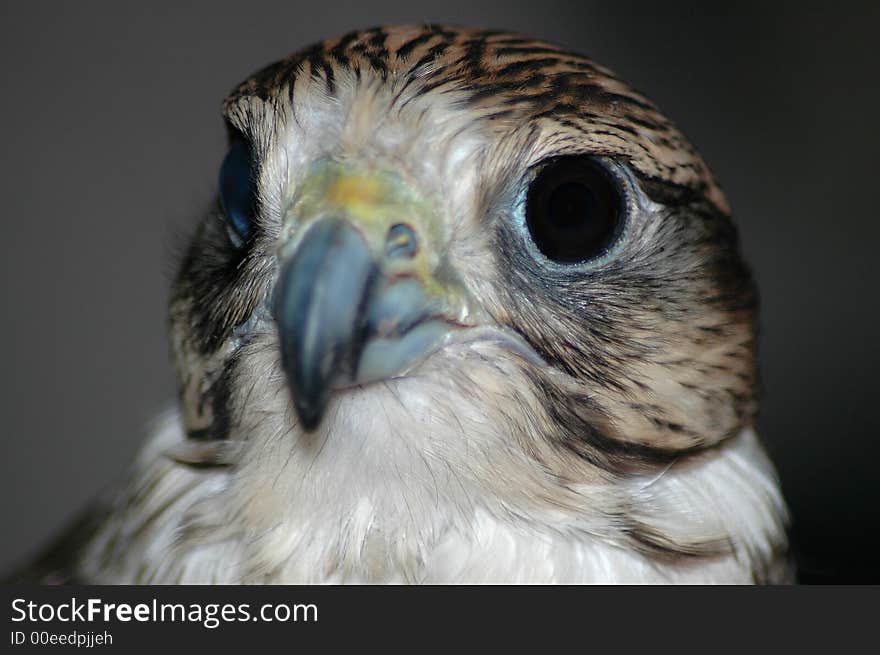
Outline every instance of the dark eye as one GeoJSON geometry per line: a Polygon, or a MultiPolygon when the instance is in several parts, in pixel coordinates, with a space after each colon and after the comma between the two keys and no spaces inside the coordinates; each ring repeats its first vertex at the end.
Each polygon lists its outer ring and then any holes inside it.
{"type": "Polygon", "coordinates": [[[552,160],[540,169],[529,188],[526,200],[526,224],[536,246],[547,258],[560,263],[583,262],[604,254],[613,244],[621,232],[623,215],[622,200],[616,181],[608,170],[592,157],[572,156],[552,160]]]}
{"type": "Polygon", "coordinates": [[[230,232],[230,237],[236,246],[241,246],[250,238],[256,207],[256,181],[250,146],[242,137],[236,137],[232,141],[220,169],[219,179],[220,201],[230,232]]]}

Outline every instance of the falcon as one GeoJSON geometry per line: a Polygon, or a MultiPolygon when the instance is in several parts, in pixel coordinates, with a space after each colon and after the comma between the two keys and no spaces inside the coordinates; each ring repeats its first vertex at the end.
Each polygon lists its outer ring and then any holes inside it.
{"type": "Polygon", "coordinates": [[[217,202],[203,215],[179,270],[170,300],[170,341],[179,381],[179,406],[162,417],[124,483],[101,501],[22,576],[33,579],[98,583],[775,583],[790,581],[786,510],[774,469],[756,435],[756,289],[740,251],[730,209],[715,179],[692,145],[654,105],[607,69],[576,53],[513,33],[433,25],[380,27],[325,41],[262,69],[235,89],[223,103],[230,147],[220,169],[217,202]]]}

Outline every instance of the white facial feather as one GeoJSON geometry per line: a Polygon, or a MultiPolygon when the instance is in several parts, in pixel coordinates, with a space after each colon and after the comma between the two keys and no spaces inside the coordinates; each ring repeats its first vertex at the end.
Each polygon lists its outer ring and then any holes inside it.
{"type": "Polygon", "coordinates": [[[445,358],[473,358],[474,380],[503,394],[513,393],[517,382],[485,362],[499,353],[447,352],[430,360],[416,377],[365,387],[330,407],[326,424],[312,436],[288,427],[286,389],[271,359],[271,351],[265,348],[266,362],[250,394],[260,400],[236,469],[198,470],[174,463],[163,454],[184,439],[176,415],[171,413],[137,462],[135,484],[118,506],[142,505],[138,512],[119,511],[91,547],[87,561],[98,567],[86,572],[100,582],[272,582],[285,583],[346,582],[581,583],[692,582],[748,583],[784,540],[785,511],[773,471],[751,429],[701,457],[701,462],[670,466],[660,476],[633,478],[620,487],[597,482],[573,487],[569,498],[558,498],[547,473],[512,447],[496,407],[450,383],[445,358]],[[606,513],[625,503],[637,508],[638,519],[662,532],[687,539],[730,539],[733,551],[718,558],[665,561],[638,552],[615,536],[615,526],[606,513]]]}

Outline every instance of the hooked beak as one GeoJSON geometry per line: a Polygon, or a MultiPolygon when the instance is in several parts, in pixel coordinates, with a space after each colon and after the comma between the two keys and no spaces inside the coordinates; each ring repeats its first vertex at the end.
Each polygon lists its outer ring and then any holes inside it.
{"type": "Polygon", "coordinates": [[[385,174],[353,175],[339,164],[324,166],[309,183],[290,211],[291,242],[281,247],[281,272],[276,287],[274,314],[279,331],[282,360],[300,422],[307,431],[318,427],[333,390],[402,375],[443,344],[452,332],[465,326],[467,301],[459,284],[437,279],[436,233],[424,204],[413,200],[398,178],[385,174]]]}

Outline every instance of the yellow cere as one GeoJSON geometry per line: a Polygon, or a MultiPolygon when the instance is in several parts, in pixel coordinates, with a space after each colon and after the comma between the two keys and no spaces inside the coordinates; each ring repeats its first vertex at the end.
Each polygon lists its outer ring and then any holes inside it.
{"type": "Polygon", "coordinates": [[[330,204],[351,210],[364,209],[363,205],[375,205],[383,203],[387,196],[384,186],[374,175],[367,176],[361,175],[340,175],[331,185],[327,194],[327,199],[330,204]]]}
{"type": "Polygon", "coordinates": [[[432,204],[418,194],[397,174],[381,169],[354,167],[342,163],[325,161],[316,165],[303,181],[291,212],[302,228],[303,224],[331,212],[338,212],[359,226],[364,234],[379,252],[385,248],[385,239],[391,226],[399,222],[409,223],[416,232],[419,243],[418,253],[412,261],[386,262],[386,266],[407,268],[420,279],[428,292],[438,295],[448,295],[452,290],[444,287],[431,273],[438,263],[438,254],[435,248],[442,238],[442,223],[437,217],[432,204]]]}
{"type": "Polygon", "coordinates": [[[367,168],[357,168],[334,162],[322,162],[315,167],[302,183],[295,212],[300,221],[330,211],[338,211],[355,221],[367,232],[376,232],[375,236],[384,238],[387,228],[403,216],[409,216],[421,224],[421,229],[431,229],[428,205],[409,188],[398,175],[386,171],[367,168]]]}

